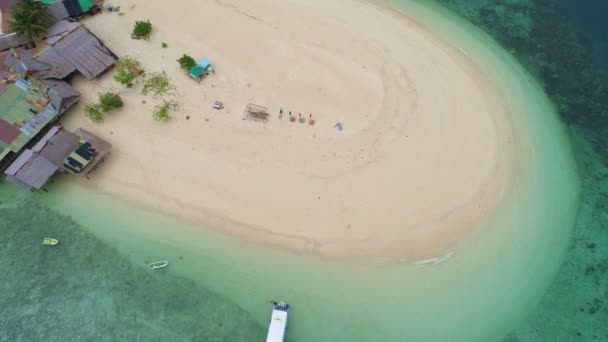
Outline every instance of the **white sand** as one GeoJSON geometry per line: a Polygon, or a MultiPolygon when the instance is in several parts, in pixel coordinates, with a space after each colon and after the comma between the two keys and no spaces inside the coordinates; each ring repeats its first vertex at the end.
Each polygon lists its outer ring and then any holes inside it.
{"type": "Polygon", "coordinates": [[[471,234],[498,204],[513,166],[510,144],[513,135],[508,113],[492,85],[456,46],[452,46],[419,24],[379,5],[357,0],[325,1],[294,0],[198,1],[131,0],[116,2],[126,15],[106,13],[84,21],[116,54],[139,57],[148,72],[164,70],[178,89],[181,108],[166,126],[153,121],[151,111],[160,100],[140,95],[141,84],[132,89],[124,89],[108,75],[95,83],[77,79],[76,86],[84,95],[80,104],[65,120],[68,127],[83,126],[114,143],[113,155],[84,186],[181,218],[246,239],[296,251],[340,258],[376,260],[422,259],[445,255],[471,234]],[[81,108],[101,91],[119,89],[125,101],[125,109],[109,115],[104,124],[93,124],[86,119],[81,108]],[[207,56],[215,63],[216,73],[199,84],[186,77],[175,60],[185,52],[199,59],[207,56]],[[265,124],[240,120],[247,102],[268,107],[273,117],[265,124]],[[150,42],[129,39],[135,19],[150,19],[155,28],[150,42]],[[316,125],[292,123],[277,116],[280,107],[287,112],[313,114],[316,125]],[[226,104],[224,111],[215,111],[210,105],[218,98],[226,104]],[[332,127],[339,121],[344,123],[344,132],[332,127]],[[167,42],[169,47],[162,50],[160,42],[167,42]]]}

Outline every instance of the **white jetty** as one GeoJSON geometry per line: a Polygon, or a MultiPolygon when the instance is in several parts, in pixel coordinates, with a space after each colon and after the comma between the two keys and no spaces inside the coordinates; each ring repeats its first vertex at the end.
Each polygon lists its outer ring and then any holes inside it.
{"type": "Polygon", "coordinates": [[[274,306],[268,332],[267,338],[266,342],[283,342],[287,326],[289,308],[290,308],[289,304],[282,302],[273,302],[274,306]]]}

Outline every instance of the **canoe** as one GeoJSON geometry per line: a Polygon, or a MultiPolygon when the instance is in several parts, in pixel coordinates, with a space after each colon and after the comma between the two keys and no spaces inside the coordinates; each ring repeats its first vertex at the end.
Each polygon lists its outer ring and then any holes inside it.
{"type": "Polygon", "coordinates": [[[168,261],[156,261],[158,262],[154,262],[150,263],[150,267],[153,269],[156,269],[166,267],[168,265],[168,261]]]}
{"type": "Polygon", "coordinates": [[[43,245],[55,246],[60,242],[56,239],[50,238],[44,238],[43,241],[43,245]]]}

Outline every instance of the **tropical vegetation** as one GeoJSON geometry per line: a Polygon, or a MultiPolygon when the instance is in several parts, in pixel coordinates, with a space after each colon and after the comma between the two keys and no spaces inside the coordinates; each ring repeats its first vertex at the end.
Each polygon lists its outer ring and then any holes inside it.
{"type": "Polygon", "coordinates": [[[183,54],[182,57],[181,57],[177,60],[180,65],[181,68],[187,70],[188,70],[196,65],[194,58],[186,54],[183,54]]]}
{"type": "Polygon", "coordinates": [[[139,75],[143,74],[143,70],[141,68],[141,62],[133,57],[126,56],[119,59],[116,63],[117,68],[117,72],[113,78],[118,82],[130,88],[133,84],[133,82],[139,75]]]}
{"type": "Polygon", "coordinates": [[[177,107],[177,103],[172,101],[166,102],[168,101],[163,101],[163,104],[159,105],[156,106],[153,112],[153,117],[155,121],[162,123],[166,123],[170,121],[172,117],[171,116],[170,111],[171,109],[175,109],[177,107]]]}
{"type": "Polygon", "coordinates": [[[86,116],[94,122],[97,123],[103,122],[105,118],[104,114],[112,110],[120,108],[123,106],[123,101],[119,94],[114,92],[107,92],[99,95],[99,101],[85,105],[84,111],[86,116]]]}
{"type": "Polygon", "coordinates": [[[136,21],[134,26],[133,33],[134,35],[142,37],[146,37],[149,36],[152,30],[152,26],[151,22],[148,20],[146,21],[136,21]]]}
{"type": "Polygon", "coordinates": [[[54,20],[48,11],[48,5],[40,1],[32,0],[20,0],[13,8],[10,13],[9,25],[12,31],[18,36],[27,40],[27,44],[31,46],[36,40],[44,35],[54,20]]]}
{"type": "Polygon", "coordinates": [[[146,95],[151,94],[155,96],[160,96],[168,94],[174,90],[175,88],[170,82],[168,78],[164,75],[160,73],[152,73],[145,79],[142,91],[142,94],[146,95]]]}

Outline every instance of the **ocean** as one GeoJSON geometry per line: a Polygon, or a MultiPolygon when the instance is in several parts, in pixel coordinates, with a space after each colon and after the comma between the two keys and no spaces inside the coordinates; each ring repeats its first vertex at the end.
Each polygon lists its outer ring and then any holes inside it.
{"type": "Polygon", "coordinates": [[[378,266],[349,264],[279,251],[242,242],[209,230],[202,230],[83,189],[59,177],[48,189],[49,193],[24,193],[6,184],[0,185],[0,275],[0,341],[264,341],[270,313],[270,300],[285,300],[293,305],[287,341],[608,341],[608,232],[608,150],[605,143],[608,136],[608,79],[604,74],[593,28],[579,11],[556,1],[443,0],[439,2],[391,0],[388,5],[401,9],[464,50],[508,97],[515,128],[524,138],[515,145],[521,162],[516,179],[496,213],[446,261],[436,265],[401,264],[378,266]],[[40,237],[55,236],[63,241],[58,248],[40,248],[40,237]],[[151,273],[146,262],[169,259],[171,267],[151,273]]]}

